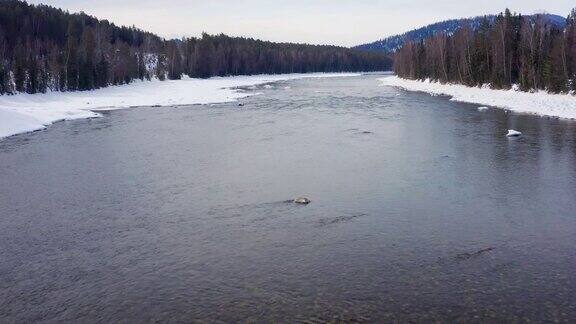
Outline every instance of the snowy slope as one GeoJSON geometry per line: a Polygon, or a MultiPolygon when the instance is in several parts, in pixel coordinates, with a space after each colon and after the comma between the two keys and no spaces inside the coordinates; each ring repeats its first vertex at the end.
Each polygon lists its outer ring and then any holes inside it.
{"type": "Polygon", "coordinates": [[[193,79],[189,78],[175,81],[160,81],[138,82],[128,85],[110,87],[92,91],[62,93],[58,92],[43,94],[22,94],[10,96],[0,96],[0,138],[41,129],[55,121],[99,117],[100,115],[93,111],[125,108],[135,106],[164,106],[217,103],[233,101],[249,95],[231,88],[302,78],[355,76],[360,74],[346,73],[312,73],[306,74],[267,75],[227,77],[204,79],[193,79]]]}
{"type": "Polygon", "coordinates": [[[495,90],[487,88],[468,87],[463,85],[447,84],[425,81],[406,80],[395,76],[379,79],[383,86],[393,86],[412,91],[419,91],[429,93],[435,95],[443,95],[452,96],[451,100],[471,103],[502,108],[517,112],[572,119],[576,119],[576,96],[565,94],[550,94],[542,91],[533,93],[511,90],[495,90]]]}

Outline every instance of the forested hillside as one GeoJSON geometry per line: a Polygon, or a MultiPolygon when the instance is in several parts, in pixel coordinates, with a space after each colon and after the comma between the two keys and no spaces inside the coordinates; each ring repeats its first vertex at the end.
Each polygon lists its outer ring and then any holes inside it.
{"type": "MultiPolygon", "coordinates": [[[[392,58],[383,54],[362,52],[341,47],[268,42],[244,38],[234,38],[223,35],[211,36],[204,33],[202,38],[188,38],[182,42],[176,41],[170,42],[168,47],[175,46],[183,54],[184,60],[182,69],[184,73],[192,77],[202,77],[232,75],[271,74],[290,73],[375,71],[392,70],[392,58]]],[[[172,54],[169,50],[168,59],[174,57],[179,58],[180,56],[172,54]]],[[[176,70],[174,74],[178,75],[178,64],[174,64],[176,70]]]]}
{"type": "Polygon", "coordinates": [[[0,0],[0,94],[87,90],[152,78],[167,79],[179,79],[184,75],[203,78],[214,76],[257,74],[390,70],[392,63],[389,57],[379,54],[361,52],[341,47],[275,43],[243,38],[234,38],[223,35],[215,36],[204,34],[202,38],[191,38],[179,40],[165,40],[153,34],[131,27],[119,27],[105,20],[100,20],[82,13],[70,14],[62,10],[43,5],[36,6],[15,0],[0,0]]]}
{"type": "Polygon", "coordinates": [[[521,90],[527,91],[536,89],[545,90],[555,93],[575,91],[576,74],[576,10],[572,11],[567,20],[566,24],[560,27],[542,16],[524,16],[513,14],[508,9],[493,20],[486,18],[476,30],[465,26],[452,35],[439,33],[430,38],[417,42],[410,42],[403,46],[395,55],[395,73],[401,77],[412,79],[430,79],[442,82],[453,82],[473,86],[480,86],[488,84],[497,89],[507,89],[518,83],[521,90]]]}
{"type": "MultiPolygon", "coordinates": [[[[362,50],[389,53],[394,53],[404,45],[409,42],[418,42],[434,36],[435,34],[442,33],[448,35],[452,35],[462,28],[467,27],[474,31],[478,29],[482,23],[486,19],[492,24],[497,16],[491,15],[488,16],[480,16],[471,18],[455,19],[440,22],[436,23],[412,30],[400,35],[391,36],[374,42],[357,46],[353,48],[362,50]]],[[[543,14],[539,16],[543,21],[559,28],[564,28],[567,20],[561,16],[549,14],[543,14]]]]}
{"type": "MultiPolygon", "coordinates": [[[[484,17],[475,17],[477,18],[463,19],[456,19],[444,21],[429,25],[409,31],[403,34],[392,36],[370,43],[357,46],[355,48],[360,50],[380,52],[391,53],[395,52],[408,42],[417,42],[433,36],[438,33],[453,34],[462,27],[466,26],[474,30],[479,26],[483,18],[484,17]]],[[[487,18],[489,19],[494,16],[488,16],[487,18]]]]}

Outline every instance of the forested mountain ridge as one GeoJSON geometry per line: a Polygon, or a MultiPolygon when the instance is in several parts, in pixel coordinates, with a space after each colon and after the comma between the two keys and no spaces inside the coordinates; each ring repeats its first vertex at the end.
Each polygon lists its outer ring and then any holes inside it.
{"type": "MultiPolygon", "coordinates": [[[[395,52],[402,47],[405,43],[412,42],[417,42],[431,37],[438,33],[449,35],[453,34],[465,26],[473,30],[479,28],[483,20],[487,19],[493,22],[496,16],[494,15],[480,16],[471,18],[455,19],[439,22],[409,31],[403,34],[392,36],[370,43],[361,45],[354,47],[356,49],[370,51],[389,53],[395,52]]],[[[564,28],[566,24],[565,17],[549,14],[543,14],[539,16],[546,21],[560,28],[564,28]]]]}
{"type": "Polygon", "coordinates": [[[19,0],[0,0],[0,94],[33,93],[52,91],[70,91],[95,89],[112,85],[126,84],[138,79],[179,79],[184,75],[203,78],[214,76],[264,74],[322,72],[366,71],[389,70],[392,65],[391,58],[382,54],[368,53],[341,47],[268,42],[245,38],[203,34],[202,38],[187,38],[180,40],[167,40],[134,27],[119,27],[108,21],[95,18],[83,13],[73,14],[45,5],[31,5],[19,0]]]}
{"type": "Polygon", "coordinates": [[[394,70],[398,76],[410,79],[429,79],[445,83],[450,82],[473,86],[482,86],[488,84],[495,89],[508,89],[517,84],[523,91],[544,90],[555,93],[575,92],[576,68],[576,8],[567,17],[566,24],[562,27],[552,23],[543,16],[524,16],[512,13],[508,10],[491,20],[486,18],[478,29],[474,30],[465,26],[452,35],[439,33],[430,38],[416,42],[407,42],[395,55],[394,70]]]}

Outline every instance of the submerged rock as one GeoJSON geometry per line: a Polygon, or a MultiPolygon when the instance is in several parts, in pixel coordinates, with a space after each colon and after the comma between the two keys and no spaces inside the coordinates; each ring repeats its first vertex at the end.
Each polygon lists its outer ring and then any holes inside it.
{"type": "Polygon", "coordinates": [[[508,130],[508,134],[505,136],[510,137],[518,137],[522,136],[522,133],[518,131],[514,130],[508,130]]]}
{"type": "Polygon", "coordinates": [[[496,249],[493,247],[490,247],[470,253],[462,253],[457,255],[456,258],[456,259],[461,260],[466,260],[474,258],[480,256],[484,254],[492,251],[496,249]]]}
{"type": "Polygon", "coordinates": [[[307,198],[301,197],[300,197],[293,200],[294,203],[303,205],[307,205],[311,203],[311,200],[307,198]]]}

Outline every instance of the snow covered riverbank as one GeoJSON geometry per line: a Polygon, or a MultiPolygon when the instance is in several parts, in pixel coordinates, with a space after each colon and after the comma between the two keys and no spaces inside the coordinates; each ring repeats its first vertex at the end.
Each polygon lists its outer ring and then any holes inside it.
{"type": "Polygon", "coordinates": [[[313,73],[308,74],[264,75],[252,76],[218,77],[204,80],[187,78],[182,80],[172,81],[159,81],[137,82],[129,85],[108,87],[94,91],[38,94],[22,94],[10,96],[0,96],[0,139],[8,136],[42,129],[56,121],[99,117],[98,110],[105,110],[125,108],[137,106],[164,106],[219,103],[233,101],[250,95],[233,89],[234,88],[304,78],[358,76],[354,73],[313,73]]]}
{"type": "Polygon", "coordinates": [[[391,76],[380,79],[381,85],[398,87],[410,91],[419,91],[429,93],[433,95],[443,95],[452,96],[451,100],[471,103],[502,108],[517,112],[572,119],[576,118],[576,96],[551,94],[544,92],[530,93],[511,90],[495,90],[487,88],[467,87],[467,86],[451,84],[443,84],[435,82],[407,80],[395,76],[391,76]]]}

